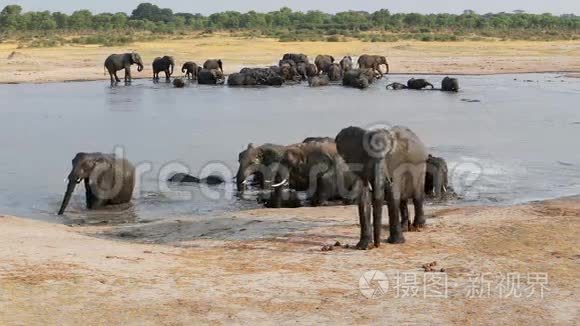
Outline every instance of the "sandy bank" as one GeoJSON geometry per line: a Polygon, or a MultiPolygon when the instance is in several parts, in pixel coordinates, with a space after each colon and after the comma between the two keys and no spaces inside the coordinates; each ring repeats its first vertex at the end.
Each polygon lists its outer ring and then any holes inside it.
{"type": "MultiPolygon", "coordinates": [[[[198,323],[284,323],[389,324],[398,322],[432,324],[574,324],[580,321],[578,313],[580,245],[580,199],[562,199],[510,207],[428,208],[428,226],[423,232],[407,233],[405,245],[385,245],[372,251],[360,251],[338,247],[328,253],[320,250],[322,244],[355,244],[358,236],[355,207],[306,208],[290,210],[257,210],[203,219],[192,217],[143,225],[95,228],[69,227],[10,217],[0,217],[0,324],[169,324],[176,325],[198,323]],[[546,273],[550,279],[543,300],[537,293],[530,298],[502,295],[494,290],[483,297],[469,298],[471,277],[480,273],[493,273],[492,284],[501,284],[498,276],[518,272],[522,279],[533,272],[546,273]],[[424,288],[420,286],[426,276],[421,266],[434,260],[446,271],[448,298],[424,298],[424,288]],[[360,276],[371,269],[388,274],[390,285],[384,295],[369,300],[360,293],[360,276]],[[416,275],[419,293],[397,293],[392,275],[397,272],[416,275]]],[[[384,285],[375,281],[370,288],[384,285]]]]}
{"type": "Polygon", "coordinates": [[[518,41],[454,42],[431,42],[403,41],[391,43],[372,43],[356,41],[331,43],[327,42],[286,42],[282,43],[272,39],[250,39],[219,36],[221,37],[197,38],[186,40],[162,40],[144,43],[137,43],[124,47],[68,46],[53,48],[27,49],[18,49],[15,43],[0,44],[0,83],[17,83],[107,79],[103,72],[103,62],[109,54],[135,50],[141,54],[145,62],[145,70],[141,73],[135,72],[135,76],[148,78],[152,74],[150,64],[155,57],[165,55],[174,55],[179,64],[191,60],[201,63],[208,58],[220,58],[224,59],[226,74],[237,71],[244,66],[265,66],[277,63],[282,54],[288,52],[303,52],[314,58],[317,54],[328,53],[340,58],[345,55],[358,55],[364,53],[384,54],[388,56],[392,73],[472,74],[520,73],[527,72],[580,72],[580,41],[540,42],[518,41]]]}

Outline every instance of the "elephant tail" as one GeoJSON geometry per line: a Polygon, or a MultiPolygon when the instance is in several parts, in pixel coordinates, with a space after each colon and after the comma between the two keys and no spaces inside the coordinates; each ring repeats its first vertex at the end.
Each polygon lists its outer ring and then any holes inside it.
{"type": "Polygon", "coordinates": [[[106,65],[103,66],[104,70],[104,76],[106,76],[107,72],[106,65]]]}

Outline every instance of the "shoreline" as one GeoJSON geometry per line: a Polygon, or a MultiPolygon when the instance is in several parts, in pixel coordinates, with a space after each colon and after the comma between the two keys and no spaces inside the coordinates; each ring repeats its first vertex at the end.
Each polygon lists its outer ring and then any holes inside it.
{"type": "MultiPolygon", "coordinates": [[[[355,206],[288,209],[260,209],[208,217],[188,216],[140,225],[73,227],[14,217],[0,216],[0,323],[12,324],[26,319],[29,323],[70,324],[102,322],[114,324],[130,322],[151,324],[201,322],[258,323],[266,318],[275,323],[387,323],[400,322],[448,324],[486,323],[492,311],[496,323],[536,324],[540,323],[573,324],[579,320],[574,308],[577,303],[575,287],[579,275],[580,251],[577,229],[580,225],[580,197],[572,197],[510,206],[426,207],[427,227],[419,232],[405,233],[406,243],[397,245],[384,244],[379,248],[363,252],[336,246],[332,251],[321,251],[322,245],[355,244],[359,235],[355,206]],[[422,296],[396,297],[394,282],[382,296],[371,299],[364,297],[360,283],[361,276],[368,271],[381,271],[390,277],[397,272],[412,273],[422,281],[425,274],[421,266],[434,260],[443,271],[449,285],[447,298],[429,299],[422,296]],[[520,273],[523,278],[531,272],[547,273],[549,284],[544,296],[497,298],[497,291],[488,297],[468,298],[470,275],[520,273]],[[421,309],[422,313],[407,314],[409,306],[421,309]],[[504,315],[502,311],[520,311],[515,315],[504,315]]],[[[383,238],[387,236],[387,228],[383,228],[383,238]]]]}

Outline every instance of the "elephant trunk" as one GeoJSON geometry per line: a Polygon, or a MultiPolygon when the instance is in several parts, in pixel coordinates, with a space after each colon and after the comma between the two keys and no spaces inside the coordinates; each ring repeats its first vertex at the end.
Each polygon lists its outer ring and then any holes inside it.
{"type": "Polygon", "coordinates": [[[173,75],[174,69],[174,65],[176,64],[172,63],[170,66],[171,70],[170,68],[170,75],[173,75]]]}
{"type": "Polygon", "coordinates": [[[138,73],[139,72],[143,71],[144,67],[144,65],[142,63],[138,62],[137,64],[138,68],[137,66],[138,73]]]}
{"type": "Polygon", "coordinates": [[[186,72],[186,66],[184,65],[181,70],[183,74],[184,73],[186,72]]]}
{"type": "Polygon", "coordinates": [[[386,74],[389,74],[389,64],[387,63],[385,63],[386,69],[386,74]]]}
{"type": "Polygon", "coordinates": [[[75,180],[69,179],[69,180],[65,194],[60,208],[58,212],[58,215],[63,215],[64,212],[66,208],[67,207],[71,197],[77,184],[75,180]]]}

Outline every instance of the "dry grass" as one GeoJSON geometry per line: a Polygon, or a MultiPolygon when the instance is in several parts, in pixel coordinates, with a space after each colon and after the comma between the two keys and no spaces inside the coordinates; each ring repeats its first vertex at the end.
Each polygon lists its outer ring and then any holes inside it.
{"type": "Polygon", "coordinates": [[[268,65],[275,64],[282,54],[288,52],[303,52],[314,58],[317,54],[328,53],[338,58],[347,55],[356,55],[364,53],[386,54],[389,58],[392,72],[399,73],[487,74],[492,73],[558,71],[580,72],[580,58],[577,54],[580,50],[580,41],[533,42],[529,41],[440,42],[401,41],[392,43],[371,43],[358,41],[340,42],[279,42],[273,39],[257,38],[252,39],[223,36],[211,36],[211,37],[176,40],[159,40],[119,47],[106,47],[81,45],[52,48],[18,49],[15,43],[0,43],[0,83],[15,82],[39,82],[73,80],[89,80],[106,78],[103,74],[102,64],[108,54],[134,50],[140,52],[146,63],[146,69],[139,77],[150,77],[150,63],[154,57],[167,54],[175,56],[179,63],[191,60],[202,63],[206,58],[223,58],[227,72],[234,72],[247,65],[268,65]],[[17,52],[11,59],[7,59],[12,52],[17,52]]]}

